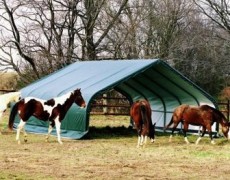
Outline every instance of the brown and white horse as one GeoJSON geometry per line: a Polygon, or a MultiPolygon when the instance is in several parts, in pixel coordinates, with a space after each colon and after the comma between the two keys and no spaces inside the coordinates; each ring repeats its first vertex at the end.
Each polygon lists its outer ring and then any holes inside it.
{"type": "Polygon", "coordinates": [[[0,122],[2,119],[2,115],[3,117],[4,113],[6,110],[9,104],[9,103],[14,102],[18,102],[20,98],[21,93],[19,92],[11,92],[6,94],[0,95],[0,122]]]}
{"type": "Polygon", "coordinates": [[[20,121],[17,128],[17,132],[16,139],[20,145],[20,132],[23,128],[24,132],[24,139],[25,143],[27,141],[26,137],[27,135],[25,131],[24,127],[26,123],[31,116],[33,116],[41,120],[50,122],[47,137],[46,136],[47,141],[54,126],[55,124],[56,128],[57,138],[59,143],[62,144],[60,133],[61,122],[64,118],[67,112],[74,102],[81,107],[85,107],[87,105],[86,104],[82,96],[80,89],[77,89],[73,91],[59,97],[54,98],[47,100],[31,97],[27,97],[23,99],[22,99],[13,106],[9,119],[8,127],[12,130],[13,129],[13,125],[16,114],[18,113],[21,120],[20,121]]]}
{"type": "Polygon", "coordinates": [[[149,103],[147,100],[140,100],[133,103],[130,110],[130,114],[133,121],[138,134],[138,142],[137,147],[139,147],[146,144],[147,140],[148,135],[149,136],[151,140],[151,142],[154,142],[155,134],[155,124],[152,124],[151,113],[152,113],[150,104],[149,103]]]}
{"type": "Polygon", "coordinates": [[[185,141],[188,145],[189,142],[187,138],[186,131],[187,133],[189,124],[197,126],[202,126],[203,128],[201,136],[197,139],[196,144],[198,144],[201,139],[204,135],[207,128],[211,141],[212,144],[216,144],[215,143],[212,137],[212,132],[211,128],[214,122],[220,123],[222,128],[222,131],[225,137],[228,138],[229,127],[229,123],[223,114],[218,110],[210,106],[206,105],[202,105],[198,107],[189,106],[189,105],[184,104],[179,106],[174,110],[171,120],[167,126],[164,128],[166,129],[170,127],[173,124],[172,132],[170,138],[170,142],[172,137],[172,136],[176,128],[180,122],[183,124],[184,128],[183,130],[184,134],[185,141]]]}

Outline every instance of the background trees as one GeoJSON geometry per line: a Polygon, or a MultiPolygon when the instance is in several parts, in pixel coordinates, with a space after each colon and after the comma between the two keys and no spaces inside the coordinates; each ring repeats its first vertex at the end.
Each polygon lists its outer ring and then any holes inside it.
{"type": "Polygon", "coordinates": [[[230,63],[229,59],[229,36],[230,32],[228,4],[228,0],[215,1],[207,0],[164,0],[160,1],[154,0],[6,0],[0,0],[0,64],[2,69],[12,68],[19,74],[21,81],[26,84],[76,61],[103,59],[125,59],[148,58],[160,58],[166,61],[213,95],[218,94],[222,88],[229,85],[229,67],[230,63]]]}

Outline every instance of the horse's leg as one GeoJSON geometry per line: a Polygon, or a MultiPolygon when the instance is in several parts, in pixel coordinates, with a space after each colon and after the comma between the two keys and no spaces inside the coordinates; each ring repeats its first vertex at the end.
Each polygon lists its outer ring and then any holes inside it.
{"type": "Polygon", "coordinates": [[[189,142],[187,137],[188,125],[187,123],[184,123],[184,131],[183,129],[184,133],[184,139],[187,144],[191,143],[189,142]]]}
{"type": "Polygon", "coordinates": [[[138,135],[138,139],[137,148],[139,148],[141,143],[141,137],[142,136],[138,135]]]}
{"type": "Polygon", "coordinates": [[[48,129],[48,133],[46,137],[46,142],[50,141],[49,140],[50,135],[52,131],[54,124],[53,126],[53,122],[50,122],[48,129]]]}
{"type": "Polygon", "coordinates": [[[137,149],[138,148],[139,148],[142,142],[142,138],[141,131],[142,127],[140,125],[136,124],[135,123],[135,127],[137,131],[138,135],[137,149]]]}
{"type": "Polygon", "coordinates": [[[60,131],[61,125],[61,124],[59,120],[59,118],[58,116],[55,120],[56,131],[57,135],[58,141],[60,144],[63,144],[61,140],[60,132],[61,130],[60,131]]]}
{"type": "Polygon", "coordinates": [[[210,124],[207,128],[209,135],[209,136],[211,140],[211,144],[215,144],[215,143],[213,139],[212,134],[211,126],[210,124]]]}
{"type": "Polygon", "coordinates": [[[147,143],[148,136],[146,134],[144,137],[144,144],[143,142],[144,148],[147,143]]]}
{"type": "Polygon", "coordinates": [[[24,142],[27,142],[27,134],[25,130],[25,127],[23,127],[24,138],[24,142]]]}
{"type": "Polygon", "coordinates": [[[175,131],[177,126],[178,126],[179,122],[174,122],[174,123],[171,134],[169,140],[169,142],[172,142],[172,139],[174,132],[175,131]]]}
{"type": "Polygon", "coordinates": [[[206,127],[204,125],[203,127],[201,136],[197,137],[199,138],[197,139],[195,144],[198,145],[200,141],[204,135],[206,131],[206,127]]]}
{"type": "Polygon", "coordinates": [[[17,140],[19,145],[21,143],[20,140],[20,132],[24,127],[26,123],[27,122],[25,122],[22,120],[21,119],[19,124],[18,124],[16,138],[16,142],[17,140]]]}
{"type": "Polygon", "coordinates": [[[141,135],[141,140],[140,145],[142,146],[144,142],[144,137],[145,136],[141,135]]]}

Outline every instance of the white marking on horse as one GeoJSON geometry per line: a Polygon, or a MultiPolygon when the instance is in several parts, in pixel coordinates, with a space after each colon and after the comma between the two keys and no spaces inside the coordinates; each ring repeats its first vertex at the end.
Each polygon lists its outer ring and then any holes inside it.
{"type": "Polygon", "coordinates": [[[31,100],[33,99],[40,102],[42,105],[44,109],[44,111],[47,111],[51,116],[52,112],[52,111],[58,104],[63,105],[67,99],[71,94],[73,92],[69,92],[71,93],[68,93],[60,97],[55,98],[54,101],[56,103],[52,106],[44,104],[48,101],[47,100],[43,100],[43,99],[32,97],[28,97],[24,98],[25,100],[25,104],[31,100]]]}

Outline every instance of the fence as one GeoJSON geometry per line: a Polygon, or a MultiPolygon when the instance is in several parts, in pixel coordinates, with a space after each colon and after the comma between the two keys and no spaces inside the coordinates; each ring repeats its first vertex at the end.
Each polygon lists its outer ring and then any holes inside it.
{"type": "Polygon", "coordinates": [[[121,95],[118,96],[120,97],[109,96],[106,94],[105,94],[102,96],[97,98],[91,105],[91,114],[93,115],[97,114],[106,115],[129,115],[130,103],[127,99],[127,98],[121,95]]]}
{"type": "MultiPolygon", "coordinates": [[[[101,96],[97,97],[97,98],[91,105],[91,113],[92,115],[96,114],[107,115],[129,115],[130,105],[131,107],[130,103],[126,97],[119,93],[118,92],[114,93],[114,90],[112,93],[104,94],[101,96]]],[[[219,110],[225,115],[229,122],[230,110],[230,100],[227,101],[223,102],[218,102],[219,110]]],[[[15,90],[0,90],[0,94],[8,93],[11,92],[15,92],[15,90]]]]}
{"type": "MultiPolygon", "coordinates": [[[[91,114],[110,115],[129,115],[130,105],[130,103],[125,96],[119,95],[119,97],[115,97],[109,96],[106,94],[105,94],[102,96],[97,98],[91,106],[92,107],[91,112],[91,114]]],[[[227,101],[223,102],[218,102],[219,110],[225,115],[229,122],[230,114],[230,100],[227,101]]]]}
{"type": "Polygon", "coordinates": [[[225,115],[229,122],[230,108],[230,100],[229,100],[225,102],[218,102],[219,110],[225,115]]]}

